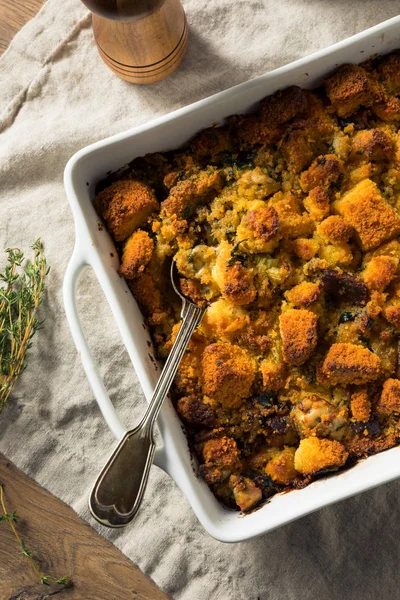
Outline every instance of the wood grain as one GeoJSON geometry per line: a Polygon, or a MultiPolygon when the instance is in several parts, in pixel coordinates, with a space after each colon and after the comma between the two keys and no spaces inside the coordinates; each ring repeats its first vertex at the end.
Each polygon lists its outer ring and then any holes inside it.
{"type": "MultiPolygon", "coordinates": [[[[93,30],[99,53],[102,59],[113,72],[123,79],[136,84],[147,84],[156,82],[169,76],[180,64],[186,52],[188,41],[188,29],[185,14],[180,0],[165,0],[161,2],[153,0],[150,15],[146,11],[141,18],[124,21],[111,20],[97,14],[93,14],[93,30]]],[[[105,1],[100,2],[96,0],[100,6],[105,1]]],[[[97,3],[91,0],[92,5],[97,3]]]]}
{"type": "MultiPolygon", "coordinates": [[[[76,515],[73,510],[39,486],[15,467],[12,463],[0,455],[0,480],[4,485],[4,493],[8,511],[16,510],[21,519],[17,527],[27,546],[40,561],[43,572],[56,576],[71,575],[72,586],[57,593],[56,598],[68,600],[167,600],[167,596],[162,592],[114,546],[102,538],[76,515]]],[[[0,522],[0,600],[44,600],[53,596],[54,589],[38,585],[27,561],[18,555],[18,545],[7,523],[0,522]]]]}
{"type": "Polygon", "coordinates": [[[6,50],[11,40],[21,27],[37,13],[43,4],[45,0],[0,0],[0,56],[6,50]]]}

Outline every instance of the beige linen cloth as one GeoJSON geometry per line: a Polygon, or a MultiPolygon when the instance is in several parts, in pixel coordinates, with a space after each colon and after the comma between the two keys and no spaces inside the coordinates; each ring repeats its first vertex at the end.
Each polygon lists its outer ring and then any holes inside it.
{"type": "MultiPolygon", "coordinates": [[[[89,13],[78,0],[48,0],[40,14],[23,28],[0,61],[0,249],[14,245],[26,250],[38,235],[45,241],[47,257],[52,269],[48,279],[48,292],[40,314],[47,320],[35,339],[28,367],[0,419],[0,451],[41,484],[70,505],[117,546],[165,591],[178,600],[287,600],[386,599],[399,598],[400,530],[400,482],[395,482],[323,510],[259,538],[235,545],[225,545],[209,537],[198,523],[184,495],[167,475],[154,467],[141,511],[131,527],[113,532],[95,524],[87,511],[87,494],[114,441],[101,416],[87,382],[68,329],[62,305],[62,280],[74,243],[74,224],[62,184],[64,166],[72,154],[87,144],[139,124],[306,55],[398,14],[399,0],[185,0],[190,30],[189,50],[179,70],[169,79],[149,87],[136,87],[116,78],[100,61],[93,41],[89,13]]],[[[144,408],[144,398],[99,286],[89,272],[82,279],[79,290],[81,313],[90,342],[110,393],[126,426],[133,425],[144,408]]]]}

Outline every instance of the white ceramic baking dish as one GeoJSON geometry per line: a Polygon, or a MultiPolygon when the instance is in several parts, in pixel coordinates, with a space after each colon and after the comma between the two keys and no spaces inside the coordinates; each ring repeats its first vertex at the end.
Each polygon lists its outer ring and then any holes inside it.
{"type": "MultiPolygon", "coordinates": [[[[143,325],[143,318],[124,281],[117,274],[118,260],[112,240],[106,230],[98,226],[99,220],[91,203],[96,183],[110,170],[116,170],[137,156],[152,152],[178,148],[199,130],[216,123],[222,123],[227,115],[249,112],[259,100],[277,90],[294,84],[308,88],[318,86],[324,77],[339,65],[348,62],[358,63],[377,53],[384,54],[400,46],[400,17],[396,17],[328,48],[257,78],[190,105],[151,122],[93,144],[76,153],[69,161],[65,170],[65,187],[75,220],[76,232],[76,245],[65,275],[64,286],[65,309],[73,337],[94,394],[108,426],[119,441],[125,431],[108,396],[84,337],[76,309],[75,292],[77,280],[83,268],[89,265],[94,269],[110,306],[147,400],[149,400],[159,374],[149,356],[147,343],[149,336],[143,325]]],[[[259,535],[327,505],[396,478],[400,476],[400,447],[394,448],[360,462],[352,468],[335,476],[317,481],[305,488],[273,497],[270,503],[247,515],[225,509],[215,498],[204,482],[196,476],[186,438],[171,402],[167,399],[157,421],[164,443],[157,451],[154,464],[166,471],[182,489],[201,523],[210,534],[221,541],[236,542],[259,535]]]]}

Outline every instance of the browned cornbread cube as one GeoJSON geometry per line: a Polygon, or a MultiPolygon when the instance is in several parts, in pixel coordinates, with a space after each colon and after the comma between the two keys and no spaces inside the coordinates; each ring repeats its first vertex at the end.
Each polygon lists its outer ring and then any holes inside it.
{"type": "Polygon", "coordinates": [[[328,189],[330,185],[336,183],[343,174],[343,164],[340,158],[333,154],[326,154],[318,157],[313,161],[308,169],[302,172],[300,179],[300,183],[303,191],[308,192],[318,186],[322,187],[324,189],[328,189]]]}
{"type": "Polygon", "coordinates": [[[390,160],[393,153],[393,144],[391,138],[384,130],[374,128],[374,129],[362,130],[356,133],[353,139],[352,146],[352,158],[357,156],[368,160],[379,161],[390,160]]]}
{"type": "Polygon", "coordinates": [[[400,330],[400,298],[393,298],[386,303],[384,307],[384,315],[387,321],[396,328],[400,330]]]}
{"type": "Polygon", "coordinates": [[[264,207],[257,208],[249,210],[243,217],[237,231],[237,239],[244,240],[243,245],[244,249],[251,253],[266,253],[271,252],[277,245],[280,239],[279,228],[279,220],[278,215],[274,207],[265,205],[264,207]]]}
{"type": "Polygon", "coordinates": [[[214,483],[222,481],[226,479],[235,471],[241,468],[240,454],[235,440],[225,436],[206,441],[202,452],[205,464],[201,467],[201,472],[203,476],[208,483],[214,483]]]}
{"type": "Polygon", "coordinates": [[[261,111],[260,118],[253,115],[236,115],[229,118],[229,128],[233,138],[238,140],[240,149],[246,149],[256,144],[262,146],[276,142],[281,137],[282,125],[304,112],[308,107],[307,92],[295,86],[281,90],[263,100],[260,105],[261,111]]]}
{"type": "Polygon", "coordinates": [[[338,468],[344,465],[347,459],[348,454],[343,445],[336,440],[320,439],[316,437],[311,437],[301,440],[298,448],[295,453],[294,466],[296,470],[304,475],[311,475],[323,469],[338,468]]]}
{"type": "Polygon", "coordinates": [[[180,398],[177,404],[177,410],[181,417],[193,425],[209,427],[213,427],[215,420],[215,416],[212,407],[207,403],[201,400],[195,395],[180,398]]]}
{"type": "Polygon", "coordinates": [[[294,466],[295,448],[286,446],[283,450],[277,450],[275,454],[267,464],[265,468],[265,473],[275,482],[282,485],[289,485],[296,477],[297,473],[294,466]]]}
{"type": "Polygon", "coordinates": [[[264,121],[262,123],[258,117],[251,114],[249,115],[236,115],[229,118],[229,128],[240,150],[246,150],[250,148],[255,144],[262,146],[276,142],[280,136],[280,128],[264,121]]]}
{"type": "Polygon", "coordinates": [[[388,415],[394,412],[400,412],[400,380],[396,379],[389,378],[384,382],[383,386],[382,393],[378,402],[377,407],[378,412],[383,415],[388,415]]]}
{"type": "Polygon", "coordinates": [[[381,60],[377,68],[377,70],[380,80],[384,86],[386,92],[390,95],[396,96],[400,94],[400,54],[396,52],[385,57],[381,60]]]}
{"type": "Polygon", "coordinates": [[[366,348],[361,346],[349,343],[338,343],[331,346],[323,363],[321,371],[322,375],[322,380],[326,380],[329,384],[348,384],[352,383],[357,385],[376,380],[381,375],[381,361],[379,357],[366,348]]]}
{"type": "Polygon", "coordinates": [[[347,223],[346,223],[344,219],[338,215],[331,215],[320,223],[317,227],[317,234],[321,237],[324,242],[329,242],[333,244],[338,243],[347,243],[353,232],[353,227],[347,223]]]}
{"type": "Polygon", "coordinates": [[[315,283],[305,281],[285,292],[285,297],[289,302],[295,306],[299,306],[303,308],[306,308],[313,303],[318,300],[321,294],[321,289],[319,283],[315,283]]]}
{"type": "Polygon", "coordinates": [[[371,403],[365,390],[360,390],[360,391],[353,393],[351,397],[351,412],[353,417],[356,421],[365,422],[369,421],[371,410],[371,403]]]}
{"type": "Polygon", "coordinates": [[[254,380],[256,371],[254,362],[248,352],[235,345],[228,343],[215,343],[206,347],[203,354],[202,363],[202,382],[204,394],[220,402],[225,406],[230,407],[236,406],[242,403],[243,399],[250,395],[251,387],[254,380]]]}
{"type": "Polygon", "coordinates": [[[331,244],[321,245],[319,252],[319,257],[323,260],[327,262],[329,266],[336,267],[338,266],[341,267],[349,265],[353,261],[353,256],[350,245],[346,243],[337,243],[331,244]]]}
{"type": "Polygon", "coordinates": [[[223,296],[231,303],[237,306],[242,306],[251,303],[254,299],[256,295],[256,289],[254,285],[252,271],[246,268],[239,260],[235,258],[234,247],[226,243],[220,246],[215,267],[213,270],[213,277],[223,296]]]}
{"type": "Polygon", "coordinates": [[[133,279],[140,273],[142,273],[151,259],[154,247],[154,242],[145,231],[139,229],[132,234],[125,243],[122,253],[122,261],[119,270],[120,275],[128,279],[133,279]]]}
{"type": "Polygon", "coordinates": [[[379,86],[375,83],[366,70],[360,66],[351,64],[347,64],[342,66],[329,78],[324,83],[327,95],[335,109],[337,113],[340,117],[348,117],[358,110],[362,106],[369,107],[380,98],[379,86]]]}
{"type": "Polygon", "coordinates": [[[365,269],[362,274],[363,279],[365,283],[370,290],[374,290],[382,292],[396,276],[398,272],[399,259],[392,256],[375,256],[367,264],[365,269]]]}
{"type": "Polygon", "coordinates": [[[199,380],[201,372],[201,364],[203,352],[205,347],[205,343],[193,336],[189,343],[188,347],[181,360],[178,369],[174,382],[175,389],[178,394],[190,395],[195,394],[200,394],[201,390],[201,386],[199,380]]]}
{"type": "Polygon", "coordinates": [[[373,257],[380,256],[386,256],[398,258],[400,257],[400,242],[396,239],[394,239],[389,242],[385,243],[381,245],[377,248],[369,252],[364,255],[364,264],[369,262],[373,257]]]}
{"type": "Polygon", "coordinates": [[[374,182],[368,178],[360,182],[340,199],[334,203],[334,208],[344,219],[348,223],[354,228],[359,243],[363,251],[368,251],[391,239],[400,233],[400,220],[397,214],[383,198],[374,182]]]}
{"type": "Polygon", "coordinates": [[[315,256],[319,249],[319,244],[317,240],[313,239],[301,238],[293,240],[292,245],[293,251],[297,257],[301,259],[306,261],[310,260],[315,256]]]}
{"type": "Polygon", "coordinates": [[[168,318],[168,313],[162,295],[153,278],[149,273],[145,272],[143,273],[139,273],[135,279],[129,281],[129,285],[143,313],[148,319],[150,324],[153,325],[161,324],[164,320],[168,318]]]}
{"type": "Polygon", "coordinates": [[[373,106],[373,110],[377,117],[388,123],[395,122],[400,120],[400,99],[394,96],[386,98],[383,102],[378,103],[373,106]]]}
{"type": "Polygon", "coordinates": [[[202,131],[193,138],[190,144],[190,148],[193,153],[194,154],[202,158],[212,158],[217,156],[224,152],[232,151],[233,141],[230,134],[230,131],[221,127],[211,127],[202,131]]]}
{"type": "Polygon", "coordinates": [[[286,312],[281,314],[279,318],[280,330],[282,340],[284,361],[289,364],[296,365],[301,365],[309,358],[317,342],[317,325],[318,317],[310,311],[301,309],[291,309],[286,312]]]}
{"type": "Polygon", "coordinates": [[[321,221],[329,214],[330,210],[330,199],[327,193],[323,189],[323,188],[319,186],[312,189],[308,195],[303,201],[304,206],[308,212],[315,221],[321,221]]]}
{"type": "Polygon", "coordinates": [[[144,225],[151,213],[158,209],[158,202],[152,189],[146,184],[140,181],[132,179],[126,180],[119,180],[99,193],[96,198],[96,207],[98,211],[105,220],[110,231],[116,241],[120,242],[125,240],[138,228],[144,225]]]}
{"type": "Polygon", "coordinates": [[[271,358],[267,358],[260,363],[260,370],[262,377],[263,385],[266,390],[271,391],[277,391],[285,386],[286,378],[286,365],[282,362],[280,362],[275,359],[271,358]]]}
{"type": "Polygon", "coordinates": [[[171,189],[169,195],[162,204],[162,211],[170,218],[186,220],[193,214],[198,205],[209,203],[221,189],[224,183],[224,177],[222,173],[214,167],[210,167],[207,171],[203,171],[198,175],[191,178],[180,181],[171,189]]]}
{"type": "Polygon", "coordinates": [[[306,212],[301,212],[297,198],[294,194],[290,193],[285,194],[281,192],[277,192],[270,201],[270,205],[272,205],[278,215],[279,223],[279,231],[283,238],[298,238],[296,237],[307,235],[312,233],[315,227],[312,217],[306,212]]]}
{"type": "Polygon", "coordinates": [[[291,86],[282,91],[278,91],[272,95],[264,99],[260,104],[261,119],[265,122],[275,126],[281,125],[289,121],[295,117],[300,113],[304,113],[307,108],[307,92],[296,86],[291,86]]]}
{"type": "Polygon", "coordinates": [[[314,145],[312,138],[309,137],[306,132],[300,129],[295,129],[287,133],[280,145],[280,149],[287,163],[289,169],[295,173],[299,173],[307,166],[308,166],[314,157],[314,145]]]}

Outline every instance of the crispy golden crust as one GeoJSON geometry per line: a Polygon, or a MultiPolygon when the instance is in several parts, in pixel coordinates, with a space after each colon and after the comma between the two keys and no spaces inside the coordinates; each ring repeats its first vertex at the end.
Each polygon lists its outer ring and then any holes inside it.
{"type": "Polygon", "coordinates": [[[264,146],[276,142],[280,136],[280,128],[272,126],[268,123],[261,121],[254,115],[240,116],[242,115],[235,115],[229,119],[229,126],[233,137],[237,139],[239,148],[242,151],[250,148],[256,145],[259,146],[264,146]]]}
{"type": "Polygon", "coordinates": [[[295,195],[291,193],[285,194],[279,192],[274,195],[270,202],[278,215],[279,221],[279,230],[283,238],[297,238],[300,236],[311,234],[315,228],[315,224],[310,215],[305,212],[301,212],[298,201],[295,195]]]}
{"type": "Polygon", "coordinates": [[[265,473],[275,482],[282,485],[288,485],[296,479],[297,473],[294,466],[295,448],[290,447],[286,447],[282,450],[277,452],[268,463],[265,468],[265,473]]]}
{"type": "Polygon", "coordinates": [[[228,266],[226,278],[222,291],[224,297],[228,299],[233,304],[239,306],[245,305],[251,303],[254,299],[256,295],[256,289],[253,283],[253,279],[252,275],[240,262],[236,262],[230,268],[228,266]]]}
{"type": "Polygon", "coordinates": [[[261,104],[260,116],[256,117],[253,115],[243,116],[239,115],[231,117],[229,121],[229,126],[232,136],[239,140],[239,148],[243,150],[256,145],[264,146],[278,141],[281,135],[283,125],[305,111],[308,107],[307,102],[307,93],[298,87],[292,86],[265,99],[261,104]]]}
{"type": "Polygon", "coordinates": [[[381,119],[386,122],[395,122],[400,120],[400,99],[394,96],[386,98],[383,102],[378,103],[374,105],[373,109],[377,117],[381,119]]]}
{"type": "Polygon", "coordinates": [[[299,173],[303,169],[310,164],[314,156],[314,145],[306,132],[300,129],[294,129],[285,136],[280,145],[280,149],[284,157],[285,157],[288,168],[294,171],[294,173],[299,173]]]}
{"type": "Polygon", "coordinates": [[[224,436],[219,438],[209,440],[204,445],[202,453],[204,460],[204,465],[202,469],[202,474],[208,483],[214,483],[222,481],[226,479],[235,471],[239,470],[241,467],[240,454],[234,439],[224,436]]]}
{"type": "Polygon", "coordinates": [[[308,310],[296,309],[291,309],[279,316],[280,331],[283,347],[283,357],[285,362],[292,365],[302,365],[310,356],[317,343],[317,326],[318,316],[308,310]]]}
{"type": "Polygon", "coordinates": [[[370,129],[357,132],[353,138],[352,147],[352,156],[375,161],[388,161],[392,158],[393,150],[393,144],[389,135],[382,130],[378,129],[370,129]]]}
{"type": "Polygon", "coordinates": [[[329,242],[333,244],[338,243],[347,243],[353,232],[353,227],[344,221],[344,219],[338,215],[331,215],[320,223],[317,227],[317,232],[324,242],[329,242]]]}
{"type": "Polygon", "coordinates": [[[287,377],[287,370],[285,365],[283,362],[279,362],[272,358],[263,360],[260,364],[260,370],[262,377],[263,385],[266,390],[270,391],[277,391],[284,387],[287,377]]]}
{"type": "Polygon", "coordinates": [[[396,379],[389,378],[384,382],[383,386],[382,393],[378,402],[377,406],[377,410],[379,414],[387,416],[393,413],[400,413],[400,380],[396,379]]]}
{"type": "Polygon", "coordinates": [[[202,359],[202,371],[203,392],[228,407],[236,406],[242,403],[243,399],[249,396],[251,392],[251,387],[255,377],[255,367],[254,362],[248,353],[237,346],[227,343],[218,343],[209,345],[205,348],[202,359]]]}
{"type": "Polygon", "coordinates": [[[238,238],[245,240],[245,246],[248,251],[257,253],[262,252],[271,252],[277,245],[280,239],[279,230],[279,219],[276,210],[271,206],[265,206],[265,207],[249,210],[244,216],[238,229],[238,238]]]}
{"type": "Polygon", "coordinates": [[[161,292],[156,286],[154,280],[150,274],[146,272],[142,273],[139,273],[135,279],[129,282],[132,291],[143,313],[148,318],[150,325],[161,325],[165,320],[169,318],[161,292]]]}
{"type": "Polygon", "coordinates": [[[369,179],[365,179],[359,183],[334,204],[336,210],[344,219],[349,224],[354,227],[361,247],[363,251],[368,251],[391,239],[400,233],[400,220],[396,212],[385,201],[382,197],[375,183],[369,179]]]}
{"type": "Polygon", "coordinates": [[[384,315],[387,321],[397,329],[400,329],[400,298],[394,298],[387,303],[384,308],[384,315]]]}
{"type": "Polygon", "coordinates": [[[199,394],[201,390],[199,379],[201,371],[201,362],[205,344],[201,338],[192,337],[187,349],[183,356],[179,365],[178,371],[174,381],[175,390],[178,395],[185,394],[193,395],[194,394],[199,394]]]}
{"type": "Polygon", "coordinates": [[[390,448],[396,445],[396,437],[393,433],[386,435],[384,435],[374,439],[366,436],[367,429],[365,429],[363,433],[359,435],[355,435],[344,441],[345,448],[348,452],[350,457],[355,458],[363,458],[375,453],[381,452],[390,448]]]}
{"type": "Polygon", "coordinates": [[[382,292],[397,275],[398,270],[399,258],[388,256],[375,256],[368,262],[366,267],[362,274],[364,281],[370,290],[374,290],[382,292]]]}
{"type": "Polygon", "coordinates": [[[158,209],[159,205],[154,193],[148,185],[138,180],[129,179],[117,181],[105,189],[96,196],[96,208],[106,222],[109,229],[116,241],[125,241],[138,227],[142,227],[146,222],[151,213],[158,209]]]}
{"type": "Polygon", "coordinates": [[[343,175],[343,164],[340,158],[333,154],[321,155],[315,159],[307,170],[303,171],[300,177],[300,183],[304,192],[308,192],[316,187],[320,187],[325,190],[338,181],[343,175]]]}
{"type": "Polygon", "coordinates": [[[325,218],[329,214],[330,210],[330,199],[327,193],[323,189],[323,188],[319,186],[312,189],[308,195],[303,201],[304,206],[308,212],[315,221],[320,221],[325,218]]]}
{"type": "Polygon", "coordinates": [[[296,86],[291,86],[282,91],[279,91],[263,100],[260,105],[260,109],[261,117],[264,122],[273,124],[274,126],[278,126],[288,122],[300,114],[306,112],[308,106],[307,99],[307,93],[302,89],[296,86]]]}
{"type": "Polygon", "coordinates": [[[319,244],[317,240],[311,239],[301,238],[293,240],[292,245],[293,251],[297,257],[303,260],[308,261],[312,259],[317,253],[319,249],[319,244]]]}
{"type": "Polygon", "coordinates": [[[298,448],[295,453],[294,465],[296,470],[304,475],[311,475],[323,469],[336,469],[344,465],[348,457],[348,453],[342,444],[337,441],[333,441],[326,439],[320,439],[316,437],[311,437],[301,440],[298,448]]]}
{"type": "Polygon", "coordinates": [[[362,67],[357,65],[348,64],[341,67],[329,78],[325,82],[325,89],[328,97],[337,112],[338,116],[343,117],[349,116],[356,112],[361,106],[368,107],[381,98],[381,94],[379,88],[367,72],[362,67]]]}
{"type": "Polygon", "coordinates": [[[209,160],[225,152],[231,151],[233,147],[233,143],[230,134],[230,132],[223,128],[212,127],[202,131],[191,141],[190,146],[191,151],[200,158],[209,160]]]}
{"type": "Polygon", "coordinates": [[[299,306],[303,308],[306,308],[318,300],[321,294],[321,289],[319,283],[314,283],[305,281],[300,284],[296,286],[285,292],[285,297],[289,302],[295,306],[299,306]]]}
{"type": "Polygon", "coordinates": [[[154,241],[149,237],[148,233],[139,229],[132,234],[125,243],[122,254],[122,261],[119,270],[120,275],[128,279],[134,279],[138,274],[143,272],[147,264],[150,262],[154,247],[154,241]]]}
{"type": "Polygon", "coordinates": [[[356,421],[365,422],[369,421],[371,410],[371,404],[367,392],[364,390],[353,393],[351,397],[351,412],[353,417],[356,421]]]}
{"type": "Polygon", "coordinates": [[[257,294],[253,279],[253,273],[243,265],[235,253],[233,246],[226,244],[222,247],[220,247],[215,267],[212,272],[214,280],[218,286],[224,298],[237,307],[248,304],[252,302],[257,294]]]}
{"type": "Polygon", "coordinates": [[[206,172],[194,176],[190,179],[179,181],[175,186],[171,188],[168,198],[162,204],[162,209],[169,218],[185,220],[189,218],[193,213],[198,205],[210,202],[222,187],[224,182],[224,178],[221,172],[212,167],[206,172]]]}
{"type": "Polygon", "coordinates": [[[321,379],[326,381],[331,384],[348,384],[352,383],[357,385],[376,380],[381,375],[381,362],[379,357],[366,348],[349,343],[338,343],[331,346],[323,363],[321,371],[321,379]]]}
{"type": "Polygon", "coordinates": [[[199,305],[204,304],[204,301],[201,290],[201,286],[199,282],[195,280],[191,279],[185,279],[181,278],[179,281],[181,291],[183,295],[191,299],[195,303],[199,305]]]}
{"type": "Polygon", "coordinates": [[[400,54],[398,53],[393,53],[382,59],[377,68],[378,75],[380,80],[384,86],[387,93],[395,96],[400,94],[400,54]]]}

